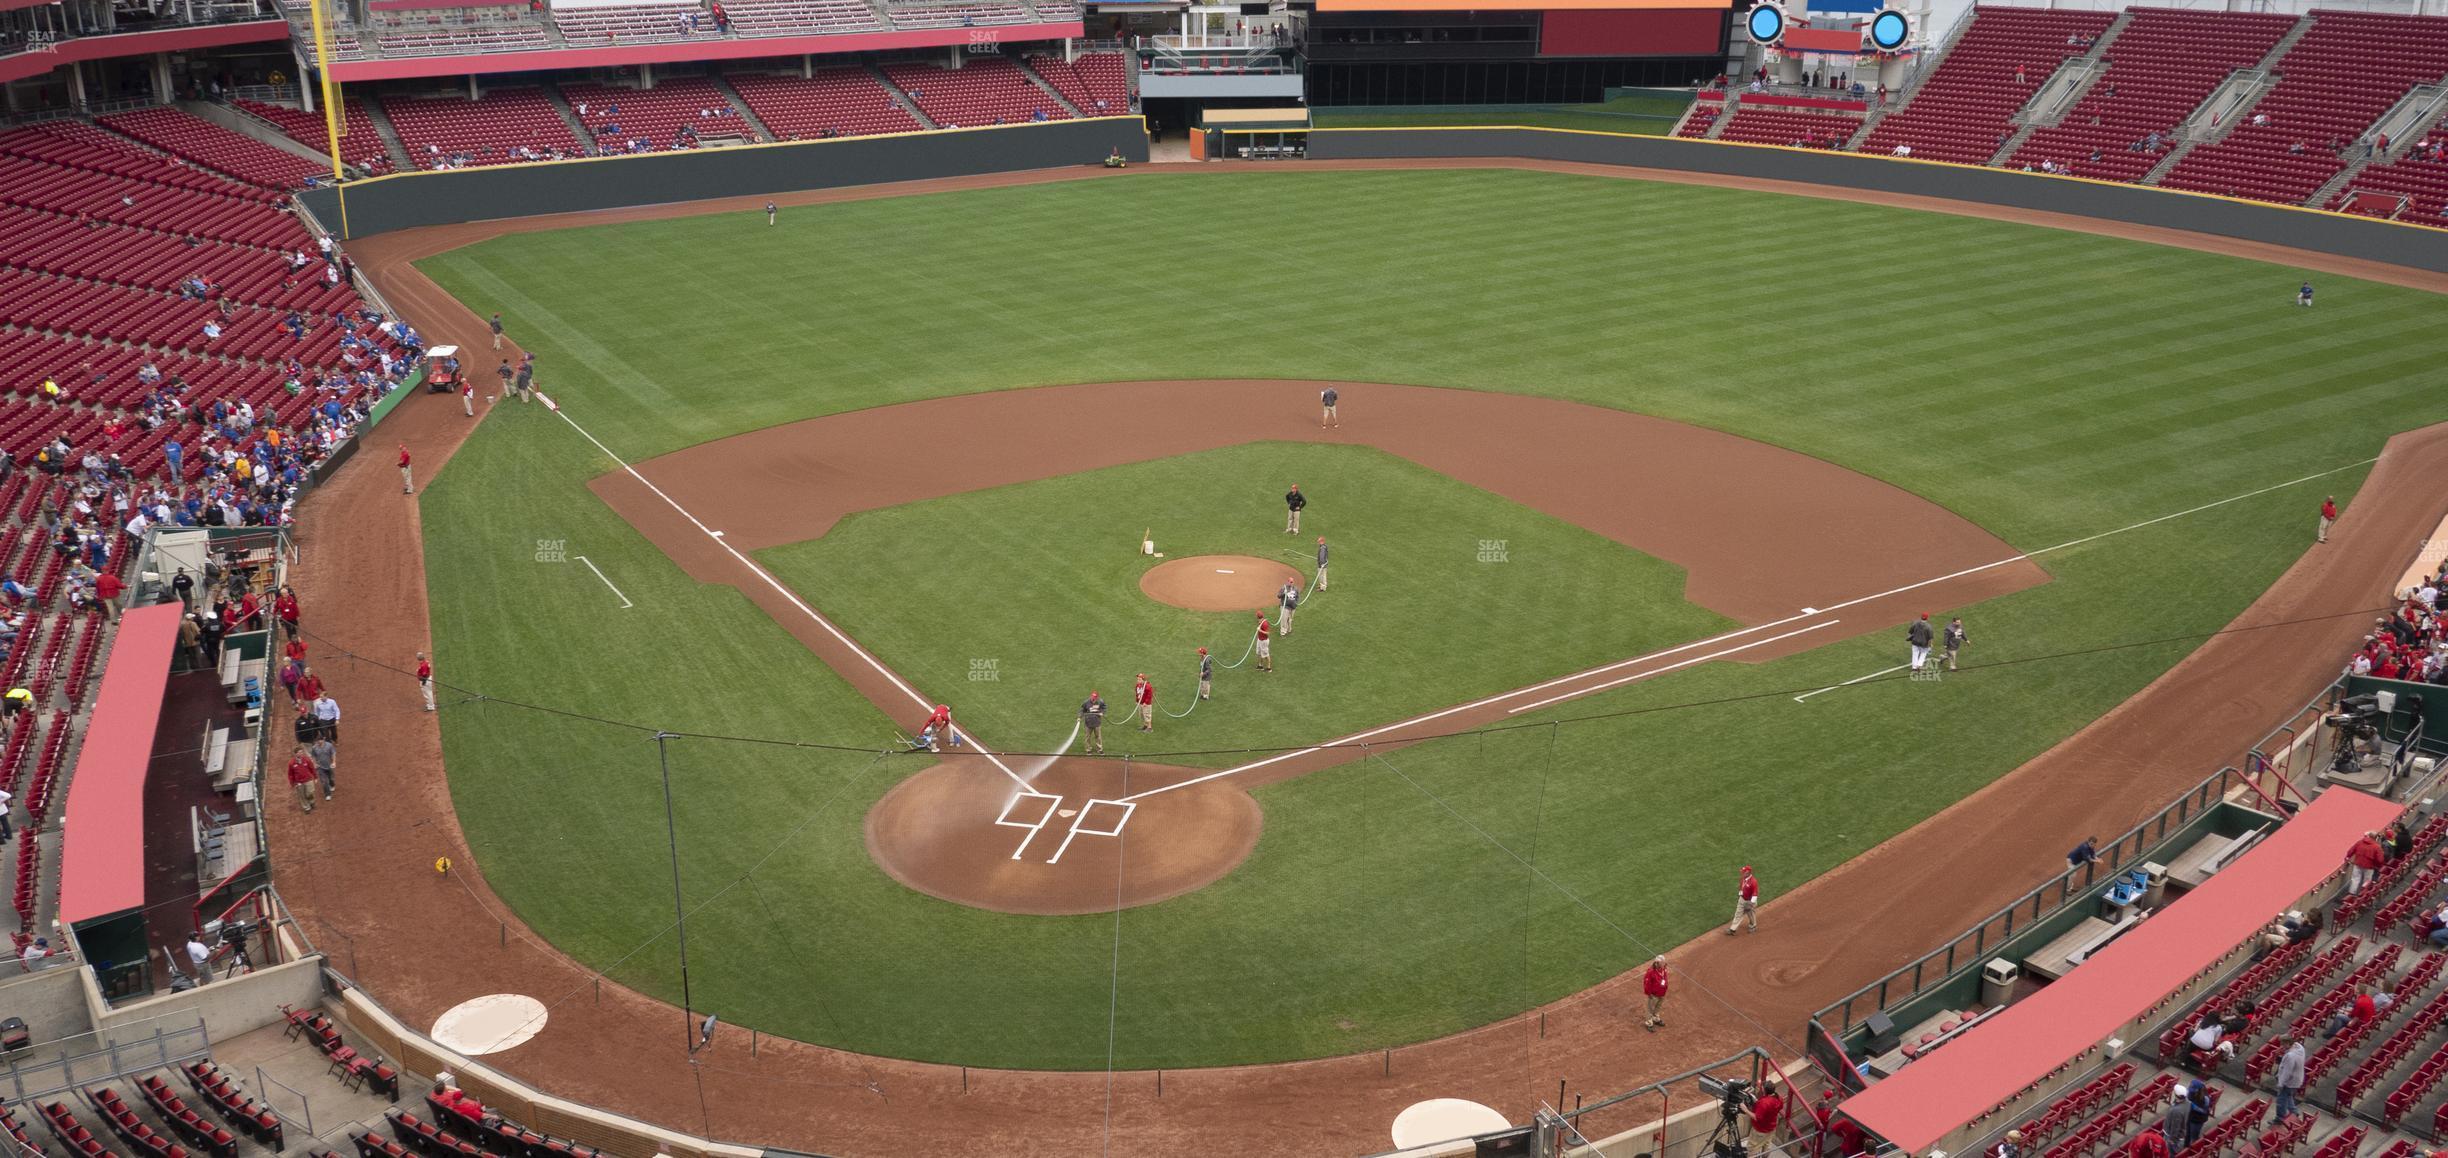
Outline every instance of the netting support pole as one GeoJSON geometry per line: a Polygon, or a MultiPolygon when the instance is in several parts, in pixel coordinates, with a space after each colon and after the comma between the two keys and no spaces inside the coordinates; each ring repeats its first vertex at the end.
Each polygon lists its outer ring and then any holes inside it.
{"type": "Polygon", "coordinates": [[[672,873],[679,970],[683,993],[683,1042],[685,1051],[693,1055],[696,1047],[695,1022],[690,984],[680,862],[677,855],[676,825],[668,760],[668,740],[674,737],[672,733],[658,731],[654,737],[657,747],[666,817],[667,843],[672,873]]]}

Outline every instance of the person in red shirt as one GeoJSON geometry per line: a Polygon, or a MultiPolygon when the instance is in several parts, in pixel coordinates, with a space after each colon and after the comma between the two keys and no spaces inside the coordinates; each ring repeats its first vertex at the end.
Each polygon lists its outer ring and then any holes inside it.
{"type": "Polygon", "coordinates": [[[234,612],[238,630],[247,631],[261,630],[263,626],[262,619],[262,606],[254,592],[248,591],[241,595],[234,612]]]}
{"type": "Polygon", "coordinates": [[[403,481],[403,494],[413,494],[413,483],[411,467],[411,455],[406,445],[403,443],[399,445],[398,464],[403,481]]]}
{"type": "Polygon", "coordinates": [[[1256,615],[1256,632],[1254,647],[1259,671],[1272,672],[1270,644],[1270,627],[1262,611],[1256,615]]]}
{"type": "Polygon", "coordinates": [[[1653,1031],[1665,1024],[1660,1014],[1669,989],[1669,975],[1664,957],[1660,955],[1654,958],[1643,975],[1642,987],[1646,1002],[1646,1012],[1644,1028],[1653,1031]]]}
{"type": "Polygon", "coordinates": [[[948,705],[937,704],[922,726],[920,735],[925,741],[930,752],[941,751],[940,744],[947,738],[952,726],[952,715],[948,705]]]}
{"type": "Polygon", "coordinates": [[[294,664],[303,665],[308,651],[308,646],[302,639],[292,636],[284,646],[283,654],[285,659],[294,664]]]}
{"type": "Polygon", "coordinates": [[[298,701],[310,703],[321,696],[324,690],[323,682],[310,666],[302,672],[297,684],[296,694],[298,701]]]}
{"type": "Polygon", "coordinates": [[[2339,512],[2333,495],[2327,497],[2321,507],[2318,528],[2317,542],[2325,544],[2330,527],[2336,522],[2339,512]]]}
{"type": "Polygon", "coordinates": [[[1861,1127],[1848,1117],[1837,1117],[1829,1130],[1837,1142],[1837,1153],[1843,1158],[1852,1158],[1865,1152],[1865,1134],[1861,1127]]]}
{"type": "Polygon", "coordinates": [[[1152,684],[1143,673],[1139,673],[1134,688],[1134,701],[1142,721],[1140,731],[1145,732],[1152,732],[1154,691],[1152,684]]]}
{"type": "Polygon", "coordinates": [[[298,797],[302,812],[310,814],[314,809],[315,790],[319,781],[314,762],[304,747],[297,747],[288,768],[287,778],[298,797]]]}
{"type": "Polygon", "coordinates": [[[96,577],[95,592],[99,606],[103,611],[107,620],[116,621],[118,614],[118,599],[125,589],[125,583],[114,573],[105,571],[96,577]]]}
{"type": "Polygon", "coordinates": [[[2349,893],[2359,892],[2375,879],[2386,858],[2376,832],[2367,832],[2350,850],[2347,858],[2349,869],[2349,893]]]}
{"type": "Polygon", "coordinates": [[[1749,1125],[1753,1135],[1762,1140],[1759,1144],[1763,1147],[1771,1144],[1781,1124],[1785,1106],[1776,1078],[1770,1075],[1761,1082],[1761,1091],[1754,1100],[1749,1119],[1749,1125]]]}
{"type": "Polygon", "coordinates": [[[1729,935],[1739,933],[1747,920],[1749,932],[1757,932],[1756,913],[1759,888],[1752,867],[1747,865],[1741,868],[1738,886],[1738,897],[1734,917],[1726,931],[1729,935]]]}
{"type": "Polygon", "coordinates": [[[433,667],[425,653],[418,652],[415,673],[423,699],[423,710],[430,712],[436,710],[433,689],[433,667]]]}
{"type": "Polygon", "coordinates": [[[2131,1145],[2128,1152],[2132,1158],[2169,1158],[2170,1151],[2166,1140],[2163,1136],[2159,1127],[2154,1126],[2137,1137],[2131,1145]]]}
{"type": "MultiPolygon", "coordinates": [[[[1834,1118],[1833,1101],[1836,1091],[1833,1085],[1822,1089],[1819,1102],[1810,1107],[1809,1113],[1814,1125],[1814,1133],[1811,1138],[1810,1152],[1813,1158],[1818,1158],[1823,1152],[1834,1118]]],[[[2020,1137],[2012,1137],[2013,1141],[2020,1142],[2020,1137]]]]}
{"type": "Polygon", "coordinates": [[[292,587],[283,586],[273,602],[274,613],[285,635],[295,643],[298,633],[301,607],[292,587]]]}

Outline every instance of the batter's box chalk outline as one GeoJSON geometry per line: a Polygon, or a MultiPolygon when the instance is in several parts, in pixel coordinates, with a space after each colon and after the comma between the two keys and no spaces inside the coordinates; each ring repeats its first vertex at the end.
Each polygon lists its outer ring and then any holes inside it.
{"type": "Polygon", "coordinates": [[[1109,837],[1119,837],[1138,807],[1134,801],[1092,798],[1086,804],[1072,823],[1063,840],[1047,864],[1057,864],[1076,838],[1082,835],[1109,837]],[[1091,823],[1100,806],[1121,810],[1120,815],[1106,828],[1091,827],[1091,823]]]}
{"type": "Polygon", "coordinates": [[[1060,795],[1047,794],[1023,787],[1020,792],[1008,798],[994,823],[998,826],[1026,829],[1028,835],[1022,839],[1010,859],[1020,860],[1039,832],[1052,821],[1063,799],[1060,795]],[[1013,813],[1023,800],[1044,800],[1044,806],[1033,821],[1013,819],[1013,813]]]}

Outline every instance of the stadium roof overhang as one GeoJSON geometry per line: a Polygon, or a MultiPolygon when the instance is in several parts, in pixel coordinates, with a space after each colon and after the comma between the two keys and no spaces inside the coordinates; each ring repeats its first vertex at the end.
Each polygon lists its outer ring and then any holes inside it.
{"type": "Polygon", "coordinates": [[[70,63],[163,52],[179,52],[238,44],[286,40],[291,32],[286,21],[277,18],[222,24],[173,27],[129,33],[70,37],[0,58],[0,83],[47,74],[70,63]]]}
{"type": "MultiPolygon", "coordinates": [[[[982,36],[996,44],[1070,39],[1084,36],[1084,21],[1077,21],[787,37],[765,37],[482,54],[379,58],[330,62],[333,78],[344,83],[378,80],[476,75],[549,70],[603,68],[651,64],[870,52],[980,44],[982,36]]],[[[302,46],[310,65],[314,63],[311,43],[302,46]]]]}

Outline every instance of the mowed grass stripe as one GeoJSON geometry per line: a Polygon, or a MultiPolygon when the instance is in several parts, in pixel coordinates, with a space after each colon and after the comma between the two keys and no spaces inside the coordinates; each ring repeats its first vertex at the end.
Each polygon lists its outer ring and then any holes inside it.
{"type": "MultiPolygon", "coordinates": [[[[2432,369],[2448,358],[2434,296],[2321,276],[2318,310],[2290,305],[2301,271],[2031,227],[1765,194],[1520,172],[1170,174],[795,209],[772,231],[755,214],[517,235],[425,263],[481,312],[502,307],[552,389],[597,436],[633,459],[796,418],[947,394],[1089,379],[1318,376],[1526,392],[1694,421],[1841,463],[1943,503],[2024,548],[2050,545],[2370,457],[2392,432],[2448,418],[2432,369]],[[1799,237],[1844,237],[1847,256],[1817,282],[1787,269],[1799,237]],[[500,287],[552,313],[527,317],[500,287]]],[[[1205,1065],[1366,1050],[1465,1028],[1571,992],[1722,921],[1731,865],[1756,863],[1780,893],[1964,796],[2126,698],[2190,649],[2120,643],[2224,625],[2301,552],[2320,492],[2352,497],[2361,469],[2048,556],[2051,584],[1962,611],[1973,626],[1972,662],[2105,649],[1928,684],[1874,682],[1798,704],[1781,697],[1421,746],[1257,791],[1268,825],[1252,861],[1211,888],[1124,916],[1118,1000],[1111,918],[1021,919],[954,907],[901,890],[865,858],[859,818],[914,762],[708,745],[678,763],[685,878],[710,890],[780,851],[690,927],[699,1000],[734,1022],[868,1052],[985,1064],[1103,1067],[1109,1009],[1118,1015],[1119,1065],[1205,1065]],[[1599,921],[1533,879],[1475,828],[1519,851],[1606,916],[1599,921]],[[844,794],[803,832],[790,833],[836,787],[844,794]]],[[[544,414],[512,408],[489,419],[423,500],[437,649],[451,678],[613,716],[746,735],[887,744],[895,729],[732,590],[695,585],[582,488],[609,465],[544,414]],[[644,627],[612,617],[593,577],[533,561],[536,538],[567,537],[637,600],[644,627]]],[[[453,795],[488,877],[537,929],[599,967],[645,945],[615,976],[674,998],[660,801],[637,736],[481,704],[444,713],[453,795]]],[[[1534,721],[1829,685],[1900,661],[1882,632],[1767,664],[1706,664],[1536,714],[1534,721]]],[[[1160,615],[1045,627],[1005,662],[1063,677],[1029,649],[1098,651],[1120,676],[1178,658],[1160,615]]],[[[1464,699],[1454,664],[1407,652],[1347,670],[1357,695],[1464,699]]],[[[807,589],[871,600],[895,563],[853,551],[827,560],[807,589]]],[[[949,618],[895,629],[953,679],[974,652],[949,618]]],[[[1057,577],[1076,561],[1022,534],[995,565],[1057,577]]],[[[1222,712],[1202,726],[1257,742],[1277,736],[1222,712]]],[[[1393,420],[1355,391],[1346,423],[1393,420]]],[[[1617,614],[1605,590],[1557,613],[1617,614]]],[[[1000,598],[975,612],[998,631],[1017,605],[1000,598]]]]}

